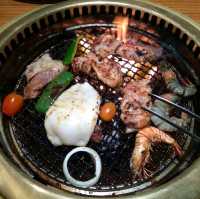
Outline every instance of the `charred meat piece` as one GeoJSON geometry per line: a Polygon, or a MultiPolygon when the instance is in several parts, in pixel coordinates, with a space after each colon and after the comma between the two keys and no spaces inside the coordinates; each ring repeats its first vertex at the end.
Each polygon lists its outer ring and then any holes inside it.
{"type": "Polygon", "coordinates": [[[34,61],[34,62],[27,66],[25,73],[25,74],[27,81],[30,81],[34,76],[40,72],[45,71],[49,69],[55,68],[59,71],[63,71],[65,67],[62,63],[61,61],[55,60],[52,59],[49,54],[45,54],[38,59],[34,61]]]}
{"type": "Polygon", "coordinates": [[[86,74],[90,74],[91,70],[92,72],[93,65],[95,65],[99,62],[98,59],[98,57],[93,53],[91,52],[86,55],[84,56],[75,57],[73,61],[72,66],[73,72],[78,73],[78,72],[82,72],[86,74]]]}
{"type": "Polygon", "coordinates": [[[127,43],[124,43],[121,45],[119,47],[116,51],[116,53],[120,55],[122,57],[127,59],[136,61],[137,62],[145,62],[149,61],[150,62],[155,61],[161,57],[162,53],[162,48],[152,46],[148,45],[143,45],[145,44],[138,43],[133,40],[128,40],[127,43]]]}
{"type": "Polygon", "coordinates": [[[106,58],[102,61],[102,62],[93,66],[93,68],[97,75],[98,79],[99,79],[107,85],[113,88],[118,87],[121,85],[123,80],[122,75],[121,69],[119,64],[113,61],[106,58]]]}
{"type": "Polygon", "coordinates": [[[94,49],[95,54],[96,54],[102,58],[104,58],[111,54],[112,54],[116,51],[117,47],[121,45],[122,43],[123,42],[116,39],[116,35],[110,31],[111,32],[106,32],[95,39],[94,42],[92,49],[94,49]]]}
{"type": "Polygon", "coordinates": [[[61,61],[55,60],[52,59],[49,55],[50,54],[44,54],[43,56],[31,64],[27,66],[27,68],[25,72],[25,75],[28,83],[24,89],[24,95],[25,99],[32,99],[37,97],[40,93],[42,88],[45,86],[59,74],[65,70],[65,66],[63,65],[61,61]]]}
{"type": "Polygon", "coordinates": [[[113,61],[106,58],[105,58],[101,61],[99,61],[97,56],[93,53],[88,53],[87,55],[78,57],[75,58],[72,64],[73,71],[77,73],[78,72],[83,72],[89,75],[90,75],[94,74],[90,72],[95,72],[99,80],[100,80],[107,85],[112,88],[120,86],[122,82],[122,73],[120,69],[120,65],[117,63],[113,61]]]}
{"type": "Polygon", "coordinates": [[[51,81],[58,75],[58,71],[53,69],[47,69],[49,70],[40,72],[34,76],[26,86],[24,89],[24,98],[27,99],[32,99],[37,97],[41,92],[42,88],[48,84],[51,81]]]}
{"type": "Polygon", "coordinates": [[[132,81],[128,83],[122,91],[123,97],[121,103],[121,118],[123,122],[127,125],[129,131],[132,129],[139,129],[143,128],[148,125],[149,125],[150,121],[150,114],[142,109],[141,107],[151,107],[152,101],[151,103],[151,98],[148,94],[152,91],[149,85],[149,80],[144,79],[142,80],[132,81]]]}

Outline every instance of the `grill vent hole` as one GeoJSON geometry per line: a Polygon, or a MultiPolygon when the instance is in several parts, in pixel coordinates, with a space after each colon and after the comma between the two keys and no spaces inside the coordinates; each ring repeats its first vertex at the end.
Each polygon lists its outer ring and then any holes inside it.
{"type": "Polygon", "coordinates": [[[178,28],[176,28],[175,35],[175,37],[179,38],[181,33],[181,30],[178,28]]]}
{"type": "Polygon", "coordinates": [[[110,14],[114,14],[115,12],[115,7],[114,6],[110,6],[109,8],[109,12],[110,14]]]}
{"type": "Polygon", "coordinates": [[[195,44],[193,40],[191,41],[190,42],[188,46],[188,48],[192,51],[193,48],[195,44]]]}
{"type": "Polygon", "coordinates": [[[150,21],[151,25],[155,26],[157,23],[157,17],[153,15],[151,19],[151,23],[150,21]]]}
{"type": "Polygon", "coordinates": [[[173,29],[173,25],[172,24],[168,24],[167,31],[171,33],[173,29]]]}
{"type": "Polygon", "coordinates": [[[63,17],[61,13],[59,12],[57,13],[56,14],[57,22],[59,22],[63,20],[63,17]]]}
{"type": "Polygon", "coordinates": [[[200,54],[200,47],[197,47],[194,52],[194,56],[197,58],[200,54]]]}
{"type": "Polygon", "coordinates": [[[41,26],[41,28],[46,28],[47,26],[47,25],[44,18],[43,19],[39,19],[41,20],[39,21],[41,26]]]}
{"type": "Polygon", "coordinates": [[[9,47],[7,45],[4,50],[5,53],[8,58],[11,54],[11,51],[9,47]]]}
{"type": "Polygon", "coordinates": [[[116,14],[120,15],[123,15],[123,8],[122,7],[118,7],[118,13],[116,14]]]}
{"type": "Polygon", "coordinates": [[[12,39],[10,44],[11,44],[12,49],[14,50],[17,46],[17,42],[13,39],[12,39]]]}
{"type": "Polygon", "coordinates": [[[79,9],[78,8],[74,8],[74,17],[79,17],[80,16],[79,9]]]}
{"type": "Polygon", "coordinates": [[[102,14],[106,14],[106,7],[105,6],[101,6],[100,9],[100,13],[102,14]]]}
{"type": "Polygon", "coordinates": [[[135,19],[138,20],[140,19],[141,15],[141,11],[137,10],[135,12],[135,19]]]}
{"type": "Polygon", "coordinates": [[[92,6],[91,9],[91,11],[92,15],[96,15],[97,13],[97,7],[96,6],[92,6]]]}
{"type": "Polygon", "coordinates": [[[149,13],[144,13],[143,20],[144,22],[148,22],[149,20],[149,15],[150,17],[149,13]]]}
{"type": "Polygon", "coordinates": [[[31,25],[33,32],[37,33],[39,30],[38,25],[35,23],[34,23],[31,25]]]}
{"type": "Polygon", "coordinates": [[[132,9],[128,8],[127,11],[127,16],[131,17],[132,15],[132,9]]]}
{"type": "Polygon", "coordinates": [[[4,64],[6,60],[5,56],[1,53],[0,54],[0,65],[4,64]]]}
{"type": "Polygon", "coordinates": [[[185,33],[182,38],[182,40],[186,45],[187,39],[188,41],[188,37],[185,33]]]}
{"type": "Polygon", "coordinates": [[[48,17],[48,21],[49,25],[51,25],[55,24],[55,21],[53,15],[49,15],[48,17]]]}
{"type": "Polygon", "coordinates": [[[23,33],[18,33],[17,35],[18,43],[22,43],[24,39],[23,35],[21,34],[23,33]]]}
{"type": "Polygon", "coordinates": [[[160,28],[164,28],[164,27],[166,23],[166,21],[162,19],[161,18],[159,25],[160,28]]]}
{"type": "Polygon", "coordinates": [[[24,29],[24,33],[26,38],[29,38],[31,35],[30,29],[28,27],[24,29]]]}
{"type": "Polygon", "coordinates": [[[88,15],[88,7],[84,6],[82,9],[83,15],[84,16],[88,15]]]}
{"type": "Polygon", "coordinates": [[[70,10],[65,10],[65,19],[71,19],[71,17],[70,10]]]}

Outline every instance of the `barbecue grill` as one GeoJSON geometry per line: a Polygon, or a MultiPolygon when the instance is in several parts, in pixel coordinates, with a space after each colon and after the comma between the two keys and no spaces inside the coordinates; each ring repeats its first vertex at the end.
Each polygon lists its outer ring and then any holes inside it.
{"type": "MultiPolygon", "coordinates": [[[[10,119],[1,114],[0,135],[0,192],[7,198],[24,198],[28,196],[32,198],[80,198],[88,196],[98,197],[117,196],[128,198],[174,198],[198,198],[200,191],[198,187],[200,180],[199,142],[196,138],[199,134],[198,129],[200,128],[198,120],[192,119],[186,130],[190,135],[180,130],[173,135],[186,153],[182,159],[175,158],[170,147],[165,145],[155,146],[153,158],[150,166],[154,173],[150,178],[143,180],[133,179],[129,166],[129,159],[132,151],[134,135],[124,135],[122,126],[117,126],[112,133],[104,135],[103,141],[99,144],[89,143],[89,147],[95,149],[100,155],[103,161],[103,171],[100,181],[95,185],[86,189],[74,187],[65,179],[62,169],[62,164],[65,156],[73,147],[62,147],[54,148],[47,139],[43,125],[44,117],[34,111],[34,101],[29,101],[21,113],[10,119]]],[[[80,54],[90,49],[88,43],[92,42],[87,30],[98,32],[98,30],[113,27],[112,21],[116,15],[127,16],[135,22],[129,25],[130,30],[151,38],[157,42],[174,55],[174,64],[172,68],[183,82],[186,78],[194,83],[198,89],[200,73],[199,67],[200,51],[200,31],[198,25],[189,19],[171,11],[148,2],[138,1],[99,1],[75,2],[63,2],[55,5],[45,6],[18,19],[2,29],[0,33],[0,72],[1,92],[5,94],[14,89],[21,92],[25,83],[23,72],[26,65],[45,52],[49,52],[53,58],[62,59],[66,44],[78,29],[86,33],[85,39],[80,44],[80,54]],[[150,32],[145,24],[146,24],[157,32],[150,32]]],[[[120,63],[126,73],[133,66],[131,78],[142,78],[146,75],[156,81],[159,74],[154,65],[147,70],[136,63],[132,63],[115,55],[112,59],[120,63]]],[[[69,165],[75,176],[79,171],[81,175],[90,175],[91,166],[87,160],[81,162],[77,161],[79,157],[69,165]]],[[[192,98],[183,100],[181,105],[198,114],[199,110],[199,92],[192,98]]],[[[159,90],[163,87],[160,81],[159,88],[155,88],[155,93],[159,95],[159,90]]]]}

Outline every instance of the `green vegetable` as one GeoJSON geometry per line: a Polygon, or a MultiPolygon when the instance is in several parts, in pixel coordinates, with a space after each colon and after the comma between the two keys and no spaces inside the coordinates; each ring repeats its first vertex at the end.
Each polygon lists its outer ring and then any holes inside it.
{"type": "Polygon", "coordinates": [[[64,58],[63,63],[66,65],[71,64],[72,61],[76,53],[79,41],[82,39],[82,36],[77,36],[79,37],[74,38],[67,49],[67,51],[64,58]]]}
{"type": "Polygon", "coordinates": [[[54,100],[70,83],[73,79],[73,74],[70,72],[64,72],[59,75],[47,85],[47,86],[43,91],[36,104],[35,107],[37,111],[42,113],[46,113],[46,112],[52,104],[54,100]]]}

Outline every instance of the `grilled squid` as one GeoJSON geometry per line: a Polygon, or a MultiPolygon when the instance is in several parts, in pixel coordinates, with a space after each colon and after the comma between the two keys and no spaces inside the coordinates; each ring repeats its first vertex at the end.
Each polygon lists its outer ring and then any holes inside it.
{"type": "Polygon", "coordinates": [[[98,116],[100,103],[100,97],[98,93],[89,83],[86,82],[82,84],[78,83],[72,86],[61,94],[55,101],[51,107],[47,111],[45,119],[45,127],[49,141],[56,146],[63,145],[82,146],[86,146],[95,128],[98,116]]]}

